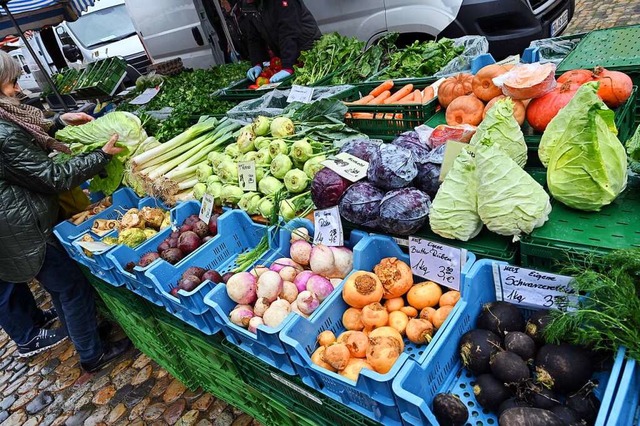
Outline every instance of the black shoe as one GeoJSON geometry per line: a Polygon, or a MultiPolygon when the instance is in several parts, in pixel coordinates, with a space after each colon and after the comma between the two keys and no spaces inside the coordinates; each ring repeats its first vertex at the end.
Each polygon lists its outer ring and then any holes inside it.
{"type": "Polygon", "coordinates": [[[99,335],[102,341],[105,342],[109,340],[109,337],[113,328],[113,324],[105,320],[99,324],[97,328],[98,332],[99,335]]]}
{"type": "Polygon", "coordinates": [[[105,345],[103,354],[94,362],[85,363],[81,363],[82,368],[87,372],[92,373],[96,372],[126,352],[131,346],[130,339],[126,338],[116,342],[103,344],[105,345]]]}
{"type": "Polygon", "coordinates": [[[37,324],[36,323],[36,327],[41,328],[49,328],[58,319],[58,315],[56,309],[55,311],[55,307],[50,309],[42,311],[43,315],[43,319],[41,323],[37,324]]]}
{"type": "Polygon", "coordinates": [[[68,337],[64,331],[60,328],[50,330],[41,328],[36,336],[24,345],[18,345],[18,349],[17,353],[19,357],[29,357],[54,347],[65,341],[68,337]]]}

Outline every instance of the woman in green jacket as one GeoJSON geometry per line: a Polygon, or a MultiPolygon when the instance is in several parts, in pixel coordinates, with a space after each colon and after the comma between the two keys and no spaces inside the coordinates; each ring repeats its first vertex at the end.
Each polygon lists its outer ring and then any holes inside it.
{"type": "Polygon", "coordinates": [[[52,235],[59,209],[58,194],[68,191],[102,171],[112,156],[120,152],[121,148],[116,147],[117,134],[107,142],[102,149],[76,156],[64,163],[56,163],[49,157],[53,151],[70,152],[68,147],[51,137],[56,127],[62,125],[79,125],[91,120],[90,116],[80,113],[63,114],[53,122],[45,119],[41,111],[28,105],[21,105],[16,97],[20,90],[17,81],[22,71],[18,63],[5,52],[0,51],[0,325],[17,344],[19,357],[33,355],[58,344],[69,336],[76,347],[83,368],[89,372],[98,370],[127,349],[129,341],[121,341],[114,344],[103,344],[98,334],[93,293],[81,272],[52,235]],[[49,293],[62,325],[61,329],[49,330],[43,326],[52,319],[38,309],[27,284],[35,277],[49,293]]]}

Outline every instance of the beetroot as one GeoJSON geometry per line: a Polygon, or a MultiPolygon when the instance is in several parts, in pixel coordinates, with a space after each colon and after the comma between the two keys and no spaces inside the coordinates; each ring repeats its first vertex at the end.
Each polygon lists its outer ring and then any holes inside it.
{"type": "Polygon", "coordinates": [[[222,281],[226,284],[230,278],[235,274],[231,271],[226,273],[222,276],[222,281]]]}
{"type": "Polygon", "coordinates": [[[179,229],[180,234],[190,231],[192,231],[192,225],[189,225],[185,223],[179,229]]]}
{"type": "Polygon", "coordinates": [[[194,275],[200,279],[202,279],[203,276],[207,270],[203,268],[195,266],[194,266],[187,268],[187,269],[182,275],[183,278],[188,276],[190,275],[194,275]]]}
{"type": "Polygon", "coordinates": [[[149,266],[153,261],[161,257],[160,256],[157,252],[149,252],[142,255],[137,265],[141,267],[145,267],[149,266]]]}
{"type": "Polygon", "coordinates": [[[213,214],[210,218],[208,225],[209,233],[213,236],[217,235],[217,223],[219,215],[217,214],[213,214]]]}
{"type": "Polygon", "coordinates": [[[186,255],[190,254],[198,248],[202,243],[202,241],[194,231],[188,231],[181,234],[178,240],[178,248],[186,255]]]}
{"type": "Polygon", "coordinates": [[[194,275],[188,275],[182,278],[181,278],[179,282],[178,283],[178,287],[183,290],[188,291],[193,291],[197,286],[201,284],[201,279],[194,275]]]}
{"type": "Polygon", "coordinates": [[[163,259],[171,264],[175,264],[179,262],[185,256],[179,248],[171,248],[162,252],[161,257],[163,259]]]}
{"type": "Polygon", "coordinates": [[[180,289],[179,287],[175,287],[170,290],[170,294],[175,297],[178,297],[178,292],[180,289]]]}
{"type": "Polygon", "coordinates": [[[169,237],[170,238],[175,238],[175,239],[179,238],[180,234],[180,232],[178,231],[172,231],[172,232],[169,237]]]}
{"type": "Polygon", "coordinates": [[[209,280],[214,283],[218,283],[223,282],[223,278],[217,271],[213,270],[207,270],[202,277],[202,281],[209,280]]]}
{"type": "Polygon", "coordinates": [[[169,238],[168,240],[169,248],[177,248],[178,240],[178,238],[169,238]]]}
{"type": "Polygon", "coordinates": [[[208,235],[203,238],[202,239],[203,244],[213,239],[215,237],[211,235],[208,235]]]}
{"type": "Polygon", "coordinates": [[[170,248],[171,248],[169,244],[169,239],[165,239],[159,244],[157,248],[157,252],[161,254],[164,251],[170,248]]]}
{"type": "Polygon", "coordinates": [[[186,218],[183,224],[192,225],[199,221],[200,220],[198,215],[194,214],[186,218]]]}
{"type": "Polygon", "coordinates": [[[199,221],[192,225],[192,230],[197,234],[199,238],[203,238],[207,236],[209,232],[208,226],[205,222],[201,221],[199,221]]]}

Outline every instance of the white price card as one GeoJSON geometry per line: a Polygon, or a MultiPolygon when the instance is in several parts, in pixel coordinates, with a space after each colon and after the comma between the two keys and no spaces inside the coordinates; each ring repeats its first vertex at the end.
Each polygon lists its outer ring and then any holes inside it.
{"type": "Polygon", "coordinates": [[[244,162],[238,162],[238,171],[239,187],[245,191],[257,191],[256,166],[254,161],[248,161],[244,162]]]}
{"type": "Polygon", "coordinates": [[[316,210],[314,213],[314,224],[315,228],[314,237],[314,244],[323,244],[327,246],[344,246],[344,238],[341,219],[338,206],[336,206],[331,208],[322,210],[316,210]]]}
{"type": "Polygon", "coordinates": [[[128,102],[133,105],[142,105],[146,104],[152,100],[160,91],[160,87],[154,87],[152,88],[148,88],[135,98],[128,102]]]}
{"type": "Polygon", "coordinates": [[[201,206],[199,214],[199,218],[204,222],[208,224],[213,212],[214,204],[214,196],[205,193],[201,201],[201,206]]]}
{"type": "Polygon", "coordinates": [[[516,266],[494,263],[493,270],[496,299],[500,301],[506,301],[524,307],[530,307],[565,310],[577,302],[577,294],[571,286],[572,277],[537,271],[516,266]]]}
{"type": "Polygon", "coordinates": [[[331,157],[328,159],[322,162],[322,165],[332,170],[344,178],[352,182],[358,181],[366,177],[369,165],[368,162],[345,152],[343,152],[331,157]]]}
{"type": "Polygon", "coordinates": [[[409,237],[409,251],[411,268],[414,274],[437,283],[454,290],[460,290],[461,276],[461,272],[466,260],[466,250],[458,248],[416,237],[409,237]]]}
{"type": "Polygon", "coordinates": [[[92,253],[97,253],[106,251],[110,248],[114,247],[113,245],[109,245],[99,241],[78,241],[78,245],[84,249],[92,253]]]}
{"type": "Polygon", "coordinates": [[[405,238],[392,237],[392,238],[396,243],[397,244],[402,247],[409,247],[409,240],[405,238]]]}
{"type": "Polygon", "coordinates": [[[313,97],[314,90],[313,88],[297,85],[292,85],[287,100],[288,103],[297,102],[306,103],[310,103],[313,97]]]}

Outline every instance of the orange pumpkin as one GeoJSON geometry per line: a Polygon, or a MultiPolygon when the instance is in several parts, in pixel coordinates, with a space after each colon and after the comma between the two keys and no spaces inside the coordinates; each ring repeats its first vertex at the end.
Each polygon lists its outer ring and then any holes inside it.
{"type": "Polygon", "coordinates": [[[441,83],[438,89],[438,98],[440,103],[443,107],[447,108],[452,101],[457,97],[471,94],[473,91],[472,85],[473,79],[473,75],[464,73],[460,73],[447,79],[441,83]]]}
{"type": "MultiPolygon", "coordinates": [[[[514,103],[514,116],[519,125],[521,125],[524,123],[526,110],[525,106],[523,102],[519,100],[512,100],[514,103]]],[[[501,99],[506,98],[503,94],[490,100],[485,107],[483,113],[483,120],[486,115],[488,111],[492,108],[495,102],[501,99]]]]}
{"type": "Polygon", "coordinates": [[[449,105],[446,111],[446,121],[448,125],[454,125],[469,124],[475,126],[479,125],[483,118],[484,104],[474,95],[466,95],[455,98],[449,105]]]}
{"type": "Polygon", "coordinates": [[[632,79],[625,73],[618,71],[611,71],[601,67],[596,67],[593,73],[596,79],[600,84],[597,94],[609,108],[616,108],[622,105],[628,100],[632,93],[633,87],[632,79]]]}
{"type": "Polygon", "coordinates": [[[557,79],[558,84],[563,84],[568,82],[575,83],[580,85],[589,81],[593,81],[594,77],[593,72],[589,70],[583,69],[577,69],[575,70],[571,70],[564,73],[557,79]]]}
{"type": "Polygon", "coordinates": [[[555,88],[557,84],[554,75],[556,66],[552,63],[539,64],[538,62],[532,64],[526,64],[515,67],[505,76],[504,83],[502,89],[503,94],[515,99],[519,100],[536,98],[542,96],[555,88]]]}
{"type": "Polygon", "coordinates": [[[489,101],[502,94],[502,90],[494,84],[492,79],[507,72],[507,70],[504,66],[497,64],[491,64],[480,69],[474,77],[472,83],[473,92],[476,97],[485,102],[489,101]]]}

